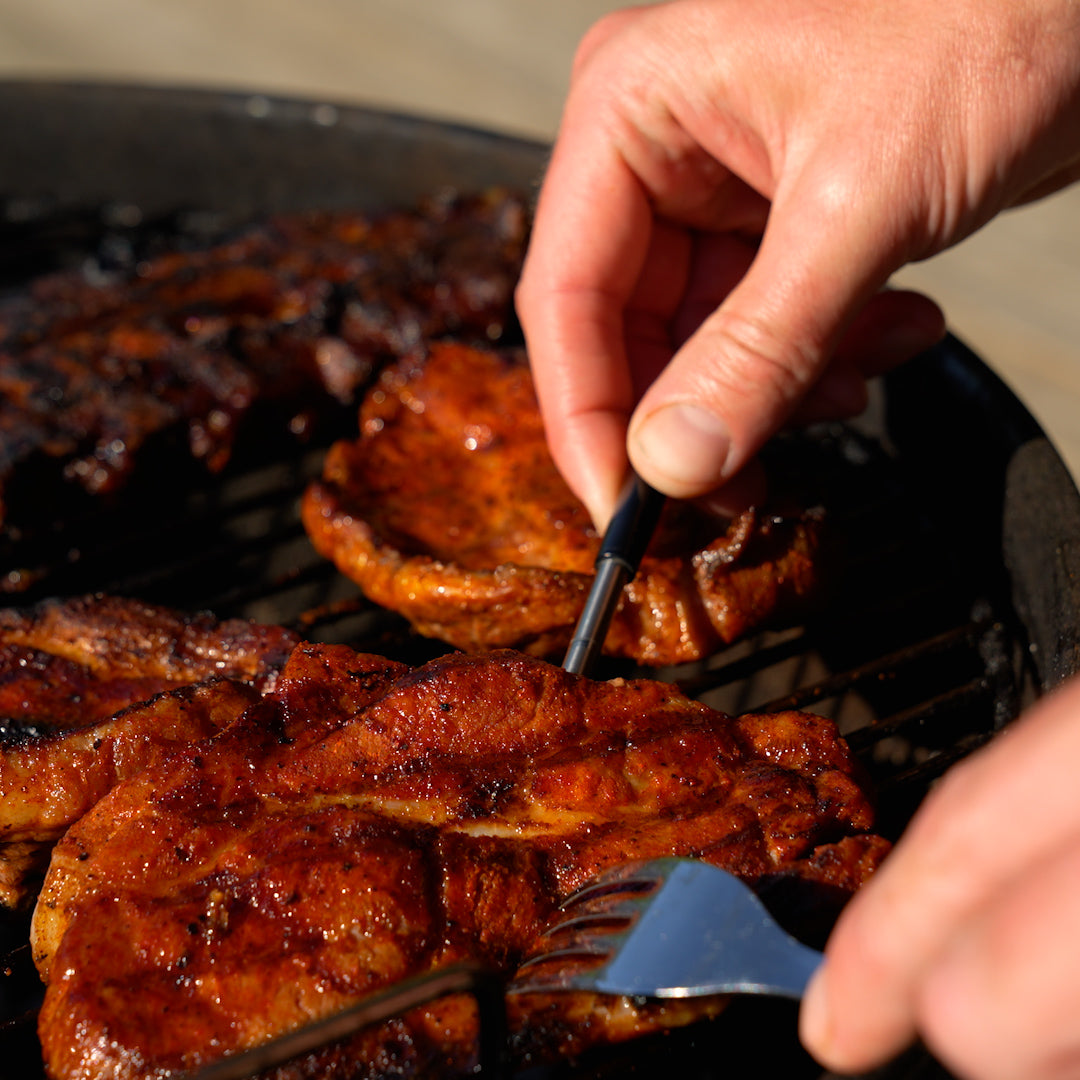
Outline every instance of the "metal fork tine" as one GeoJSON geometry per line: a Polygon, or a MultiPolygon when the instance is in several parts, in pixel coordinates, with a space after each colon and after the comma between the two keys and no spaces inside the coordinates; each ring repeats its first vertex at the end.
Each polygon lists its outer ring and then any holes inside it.
{"type": "Polygon", "coordinates": [[[663,884],[655,878],[638,875],[621,877],[615,872],[603,872],[594,882],[577,890],[565,899],[559,906],[559,911],[565,911],[581,906],[595,903],[607,897],[630,893],[632,898],[648,896],[663,884]]]}
{"type": "MultiPolygon", "coordinates": [[[[641,901],[622,899],[599,907],[594,899],[592,909],[568,915],[544,932],[544,937],[552,937],[562,933],[580,929],[594,928],[601,930],[613,924],[623,923],[635,919],[641,912],[641,901]]],[[[580,905],[575,905],[575,913],[580,905]]]]}
{"type": "Polygon", "coordinates": [[[613,951],[610,939],[606,937],[602,940],[582,941],[581,943],[553,949],[534,955],[522,962],[518,969],[518,973],[542,965],[555,965],[561,963],[607,957],[613,951]]]}
{"type": "Polygon", "coordinates": [[[537,994],[561,992],[599,992],[598,988],[588,972],[554,966],[550,968],[545,966],[540,970],[528,970],[524,976],[517,976],[507,989],[507,994],[537,994]]]}
{"type": "Polygon", "coordinates": [[[572,896],[563,907],[577,913],[551,927],[540,939],[540,951],[522,966],[507,992],[517,994],[541,990],[582,990],[649,997],[682,997],[729,993],[758,993],[799,998],[822,956],[789,936],[776,924],[753,892],[739,879],[715,867],[690,859],[657,859],[636,870],[601,877],[596,884],[572,896]],[[630,881],[635,895],[619,897],[630,881]],[[572,962],[604,960],[583,968],[572,962]]]}

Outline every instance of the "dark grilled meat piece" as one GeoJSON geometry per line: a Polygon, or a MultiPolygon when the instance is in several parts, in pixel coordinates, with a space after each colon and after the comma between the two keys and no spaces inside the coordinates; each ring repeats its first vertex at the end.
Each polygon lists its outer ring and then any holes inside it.
{"type": "MultiPolygon", "coordinates": [[[[304,524],[315,546],[375,602],[405,615],[421,633],[469,650],[511,646],[544,657],[566,647],[592,581],[599,540],[583,506],[567,488],[550,457],[528,367],[522,352],[485,350],[445,342],[432,347],[427,358],[409,358],[388,369],[362,402],[359,440],[334,444],[327,458],[322,480],[309,487],[302,504],[304,524]]],[[[624,590],[604,651],[654,666],[697,659],[770,621],[802,614],[819,583],[819,514],[803,510],[781,518],[752,508],[726,527],[685,504],[669,503],[636,579],[624,590]]]]}
{"type": "Polygon", "coordinates": [[[319,213],[274,218],[206,250],[161,255],[139,264],[134,273],[105,283],[71,272],[40,279],[0,308],[0,523],[27,512],[38,482],[14,483],[28,468],[33,477],[62,475],[93,494],[114,491],[130,475],[141,449],[152,439],[185,438],[192,455],[214,471],[226,463],[244,419],[257,409],[304,427],[304,417],[326,411],[335,402],[348,403],[383,362],[447,333],[485,341],[499,338],[511,319],[512,293],[522,259],[527,225],[522,201],[496,190],[483,196],[437,198],[414,210],[368,216],[352,213],[319,213]]]}
{"type": "Polygon", "coordinates": [[[0,907],[21,907],[37,886],[53,841],[119,779],[130,775],[159,757],[162,747],[207,736],[227,724],[272,685],[298,639],[290,631],[240,620],[218,620],[208,615],[185,615],[131,600],[100,596],[44,603],[28,609],[0,609],[0,717],[5,729],[0,748],[0,907]],[[152,706],[137,705],[154,698],[152,706]]]}
{"type": "MultiPolygon", "coordinates": [[[[586,680],[519,653],[450,654],[414,670],[380,670],[342,646],[300,645],[275,689],[214,738],[187,746],[117,786],[71,828],[57,847],[34,919],[34,954],[48,985],[39,1028],[50,1075],[58,1080],[154,1077],[197,1066],[324,1015],[403,977],[468,957],[510,974],[565,895],[603,868],[636,856],[693,853],[762,884],[779,876],[850,892],[871,872],[888,847],[870,833],[871,809],[847,749],[830,721],[800,713],[733,718],[711,710],[658,681],[586,680]]],[[[347,1045],[308,1055],[287,1073],[291,1077],[462,1076],[472,1071],[477,1017],[455,997],[363,1033],[347,1045]]],[[[515,1044],[531,1059],[633,1036],[717,1012],[720,1000],[646,1007],[628,1000],[543,995],[514,1003],[515,1044]]]]}

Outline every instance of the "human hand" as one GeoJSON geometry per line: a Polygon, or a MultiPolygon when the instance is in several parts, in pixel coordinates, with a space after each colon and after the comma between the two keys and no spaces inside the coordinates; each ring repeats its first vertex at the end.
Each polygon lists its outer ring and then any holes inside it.
{"type": "Polygon", "coordinates": [[[959,1076],[976,1080],[1064,1080],[1080,1076],[1080,967],[1076,958],[1080,935],[1080,804],[1075,773],[1080,756],[1080,681],[1076,680],[1041,701],[983,750],[949,772],[931,794],[883,866],[846,907],[828,943],[825,963],[805,997],[800,1017],[804,1044],[826,1065],[841,1072],[861,1072],[883,1062],[919,1033],[939,1059],[959,1076]]]}
{"type": "Polygon", "coordinates": [[[865,405],[865,379],[923,350],[944,333],[943,315],[926,297],[882,290],[891,273],[906,262],[934,254],[974,231],[1000,210],[1069,182],[1077,150],[1080,14],[1072,0],[862,0],[675,0],[617,13],[600,22],[579,47],[561,128],[541,195],[517,300],[552,452],[561,471],[601,527],[610,514],[630,460],[642,477],[673,497],[699,497],[729,483],[785,423],[853,415],[865,405]]]}

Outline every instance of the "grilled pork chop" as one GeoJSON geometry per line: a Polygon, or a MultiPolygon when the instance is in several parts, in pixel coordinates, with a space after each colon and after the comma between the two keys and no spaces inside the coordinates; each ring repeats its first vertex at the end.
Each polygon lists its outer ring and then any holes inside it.
{"type": "MultiPolygon", "coordinates": [[[[299,645],[274,688],[215,737],[171,750],[166,760],[115,786],[58,843],[34,919],[34,956],[48,984],[39,1030],[50,1075],[58,1080],[158,1077],[216,1059],[328,1014],[391,982],[467,956],[510,974],[561,900],[600,869],[630,858],[684,852],[715,862],[759,884],[779,876],[851,891],[870,873],[888,846],[870,833],[871,809],[847,749],[830,721],[800,713],[729,718],[653,680],[593,682],[516,652],[445,656],[412,671],[336,646],[299,645]]],[[[309,1055],[289,1070],[289,1077],[459,1076],[472,1069],[477,1019],[465,999],[450,998],[363,1033],[346,1045],[309,1055]]],[[[717,1011],[720,1001],[647,1007],[625,1000],[546,995],[520,999],[512,1008],[518,1050],[528,1061],[634,1035],[717,1011]]]]}
{"type": "Polygon", "coordinates": [[[129,274],[100,276],[69,272],[39,279],[0,308],[0,522],[20,523],[40,502],[42,478],[63,492],[66,481],[93,494],[114,491],[128,479],[145,444],[179,437],[193,456],[215,471],[228,460],[244,418],[259,409],[300,427],[336,401],[348,403],[384,360],[415,348],[421,341],[450,333],[484,341],[497,338],[511,319],[512,291],[523,253],[527,224],[522,200],[494,190],[483,196],[435,198],[414,209],[375,215],[338,212],[278,217],[251,227],[209,249],[168,253],[139,262],[129,274]]]}
{"type": "Polygon", "coordinates": [[[247,681],[261,691],[271,684],[298,638],[289,630],[240,620],[220,620],[209,614],[184,614],[136,600],[100,594],[70,599],[46,601],[28,608],[0,608],[0,720],[9,728],[31,729],[40,734],[80,727],[111,716],[120,709],[172,687],[194,683],[215,676],[247,681]]]}
{"type": "MultiPolygon", "coordinates": [[[[484,350],[442,342],[424,359],[411,357],[387,369],[361,405],[359,439],[332,446],[320,481],[310,486],[303,500],[303,521],[315,547],[377,603],[406,615],[418,631],[469,651],[508,646],[546,657],[567,645],[591,583],[599,540],[584,508],[563,481],[550,457],[527,363],[522,352],[484,350]]],[[[751,508],[725,528],[685,503],[668,505],[636,579],[626,588],[607,637],[605,652],[655,666],[697,659],[771,620],[792,616],[804,608],[819,581],[820,514],[804,511],[783,517],[751,508]]]]}
{"type": "Polygon", "coordinates": [[[17,907],[27,900],[38,882],[53,841],[120,778],[131,775],[158,757],[163,746],[208,736],[236,717],[272,683],[298,639],[290,631],[240,620],[218,620],[208,615],[183,615],[158,606],[114,597],[92,596],[63,601],[48,601],[27,609],[0,609],[0,717],[5,729],[0,748],[0,906],[17,907]],[[137,705],[171,690],[172,694],[147,706],[137,705]]]}

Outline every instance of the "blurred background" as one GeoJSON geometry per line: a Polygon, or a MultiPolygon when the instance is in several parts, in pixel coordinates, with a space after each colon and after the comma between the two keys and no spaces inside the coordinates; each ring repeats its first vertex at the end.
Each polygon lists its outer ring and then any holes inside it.
{"type": "MultiPolygon", "coordinates": [[[[554,137],[576,42],[597,17],[624,4],[600,0],[0,0],[0,79],[85,80],[244,89],[346,104],[360,104],[446,119],[547,141],[554,137]]],[[[928,291],[944,308],[953,330],[1007,381],[1042,423],[1075,475],[1080,477],[1080,192],[1079,188],[1003,216],[953,251],[902,271],[896,283],[928,291]]]]}

